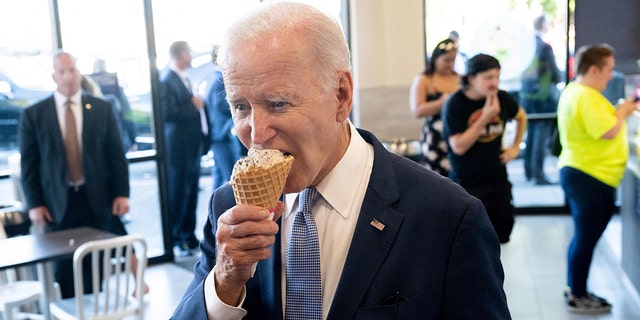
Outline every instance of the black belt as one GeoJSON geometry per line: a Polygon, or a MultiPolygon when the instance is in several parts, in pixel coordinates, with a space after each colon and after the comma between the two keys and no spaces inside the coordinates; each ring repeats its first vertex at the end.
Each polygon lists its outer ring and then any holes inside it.
{"type": "Polygon", "coordinates": [[[81,185],[79,185],[69,186],[69,191],[74,191],[72,192],[79,193],[80,191],[84,191],[85,185],[83,184],[81,185]]]}

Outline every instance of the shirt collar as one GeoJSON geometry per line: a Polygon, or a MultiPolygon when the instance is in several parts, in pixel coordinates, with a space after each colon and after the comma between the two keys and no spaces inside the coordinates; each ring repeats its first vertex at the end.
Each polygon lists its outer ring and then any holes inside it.
{"type": "MultiPolygon", "coordinates": [[[[352,123],[348,121],[351,133],[351,137],[349,145],[345,153],[341,159],[336,165],[316,187],[324,200],[345,219],[349,216],[351,209],[354,205],[354,202],[362,180],[361,178],[370,162],[369,158],[361,156],[369,154],[367,148],[369,148],[368,144],[360,135],[352,123]],[[337,184],[341,188],[335,188],[337,184]]],[[[297,208],[297,200],[298,194],[285,194],[285,201],[287,204],[287,208],[297,208]]],[[[285,213],[287,219],[294,210],[286,210],[285,213]]]]}
{"type": "Polygon", "coordinates": [[[69,98],[60,92],[56,90],[53,95],[54,95],[54,101],[55,99],[56,106],[62,106],[64,109],[64,105],[67,100],[71,100],[75,106],[80,106],[82,103],[81,94],[81,90],[79,90],[70,97],[69,98]]]}
{"type": "Polygon", "coordinates": [[[169,64],[169,69],[173,71],[177,74],[178,74],[180,78],[184,81],[186,78],[187,80],[187,75],[185,71],[180,69],[172,62],[170,63],[169,64]]]}

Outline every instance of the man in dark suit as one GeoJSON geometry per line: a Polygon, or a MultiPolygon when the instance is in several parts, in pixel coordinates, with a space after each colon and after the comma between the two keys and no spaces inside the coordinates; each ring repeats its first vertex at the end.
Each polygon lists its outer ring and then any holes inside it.
{"type": "Polygon", "coordinates": [[[213,188],[214,190],[229,181],[235,162],[244,155],[246,155],[246,148],[243,147],[236,135],[232,132],[233,126],[233,121],[229,105],[226,99],[226,94],[222,74],[216,62],[219,46],[216,45],[213,49],[211,54],[214,67],[206,97],[206,103],[211,121],[211,147],[215,164],[211,170],[213,178],[213,188]]]}
{"type": "Polygon", "coordinates": [[[402,157],[388,152],[370,132],[356,129],[349,119],[354,91],[348,48],[340,27],[335,21],[311,6],[298,3],[276,2],[265,6],[243,18],[229,30],[220,49],[219,58],[238,136],[244,145],[258,149],[277,149],[295,158],[284,188],[283,200],[273,210],[275,216],[269,220],[270,209],[236,204],[229,183],[216,190],[210,199],[210,211],[201,245],[202,255],[194,270],[194,279],[173,315],[173,319],[436,319],[511,319],[502,287],[504,276],[500,260],[500,245],[481,202],[451,182],[402,157]],[[303,213],[310,230],[316,230],[320,262],[301,274],[296,272],[297,256],[306,256],[307,250],[296,254],[292,248],[316,237],[311,231],[306,238],[299,238],[300,217],[303,213]],[[321,197],[307,210],[298,213],[296,200],[316,191],[321,197]],[[305,273],[312,275],[314,286],[298,286],[294,281],[306,284],[305,273]],[[313,301],[315,306],[313,316],[304,314],[313,301]],[[304,310],[294,314],[290,310],[301,304],[304,310]],[[300,290],[306,294],[302,297],[292,294],[300,290]],[[255,20],[263,27],[255,28],[255,20]]]}
{"type": "MultiPolygon", "coordinates": [[[[84,226],[88,226],[107,231],[114,231],[114,223],[119,223],[119,217],[129,211],[129,187],[128,164],[123,150],[117,125],[110,104],[103,100],[84,93],[80,89],[81,75],[76,67],[74,58],[69,53],[58,53],[54,58],[53,79],[57,85],[57,90],[49,97],[26,109],[21,120],[20,129],[21,177],[30,218],[34,224],[43,225],[46,231],[55,231],[84,226]],[[73,153],[71,145],[80,153],[73,153]]],[[[63,297],[74,296],[72,263],[70,259],[58,262],[55,277],[60,286],[63,297]]],[[[85,288],[91,288],[90,279],[85,279],[85,288]]]]}
{"type": "Polygon", "coordinates": [[[533,24],[535,33],[536,51],[531,63],[522,75],[522,87],[520,93],[521,103],[527,114],[531,116],[527,130],[526,147],[524,155],[524,167],[527,180],[532,180],[535,185],[547,185],[551,184],[544,171],[544,161],[549,144],[549,140],[554,130],[556,121],[553,117],[557,109],[557,101],[559,94],[556,84],[562,79],[556,63],[552,47],[544,41],[543,37],[549,30],[549,23],[547,15],[542,15],[534,19],[533,24]],[[553,115],[537,119],[537,115],[546,114],[553,115]]]}
{"type": "Polygon", "coordinates": [[[175,41],[170,47],[171,62],[168,67],[164,69],[160,76],[160,84],[166,151],[168,186],[168,199],[172,228],[175,255],[181,257],[191,254],[198,246],[199,241],[194,234],[196,223],[196,212],[200,170],[200,158],[209,147],[208,124],[205,105],[202,98],[196,95],[185,73],[187,69],[191,67],[191,55],[189,45],[184,41],[175,41]]]}

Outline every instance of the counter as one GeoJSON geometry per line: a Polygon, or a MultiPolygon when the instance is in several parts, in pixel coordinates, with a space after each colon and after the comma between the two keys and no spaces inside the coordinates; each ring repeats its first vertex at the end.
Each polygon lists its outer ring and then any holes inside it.
{"type": "Polygon", "coordinates": [[[640,140],[638,134],[638,128],[637,124],[640,117],[635,113],[629,120],[628,125],[630,148],[630,155],[627,165],[626,171],[620,187],[621,195],[620,215],[622,231],[621,240],[621,264],[622,268],[635,288],[636,292],[640,292],[640,250],[640,165],[638,155],[638,151],[640,151],[640,140]]]}

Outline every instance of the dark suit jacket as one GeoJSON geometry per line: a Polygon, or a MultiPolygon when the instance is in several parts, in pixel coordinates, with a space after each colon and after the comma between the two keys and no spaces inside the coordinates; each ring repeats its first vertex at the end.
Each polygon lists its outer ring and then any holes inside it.
{"type": "Polygon", "coordinates": [[[537,113],[555,112],[557,108],[557,101],[559,94],[556,84],[560,81],[562,77],[557,65],[552,47],[547,43],[538,35],[535,36],[536,46],[536,51],[531,63],[523,73],[521,81],[522,86],[520,91],[521,101],[525,110],[528,114],[537,113]]]}
{"type": "MultiPolygon", "coordinates": [[[[199,112],[192,102],[192,94],[182,81],[179,75],[169,68],[165,68],[162,72],[160,76],[162,108],[164,131],[167,153],[169,156],[169,165],[172,166],[177,161],[180,163],[190,163],[197,162],[202,153],[208,151],[210,142],[209,136],[203,136],[199,112]]],[[[205,108],[205,115],[208,121],[208,112],[205,108]]]]}
{"type": "MultiPolygon", "coordinates": [[[[28,209],[38,206],[46,206],[56,222],[60,222],[64,217],[67,207],[68,177],[64,144],[57,116],[53,95],[26,109],[21,119],[19,140],[21,157],[21,176],[28,209]]],[[[123,149],[117,124],[110,103],[87,94],[82,94],[82,150],[86,192],[90,206],[96,216],[89,219],[94,226],[106,230],[111,230],[112,215],[111,211],[113,199],[118,196],[129,197],[129,186],[128,165],[123,149]]]]}
{"type": "MultiPolygon", "coordinates": [[[[364,139],[374,147],[374,162],[369,184],[343,271],[327,318],[336,319],[510,319],[503,287],[504,274],[501,263],[499,242],[481,202],[447,179],[439,176],[404,158],[388,152],[372,134],[359,130],[364,139]],[[369,224],[375,218],[386,226],[381,232],[369,224]]],[[[207,319],[203,294],[203,282],[215,263],[215,238],[217,217],[234,204],[231,187],[227,184],[215,192],[211,198],[209,218],[205,226],[201,260],[196,264],[194,279],[174,314],[173,319],[207,319]]],[[[249,312],[245,319],[282,319],[280,239],[276,239],[270,260],[259,261],[256,273],[247,283],[247,296],[243,307],[249,312]]]]}
{"type": "Polygon", "coordinates": [[[209,108],[211,123],[211,133],[212,141],[217,142],[228,142],[236,138],[231,134],[231,130],[233,127],[233,122],[230,107],[226,99],[226,93],[221,70],[215,69],[212,78],[210,88],[208,92],[206,101],[209,108]]]}

